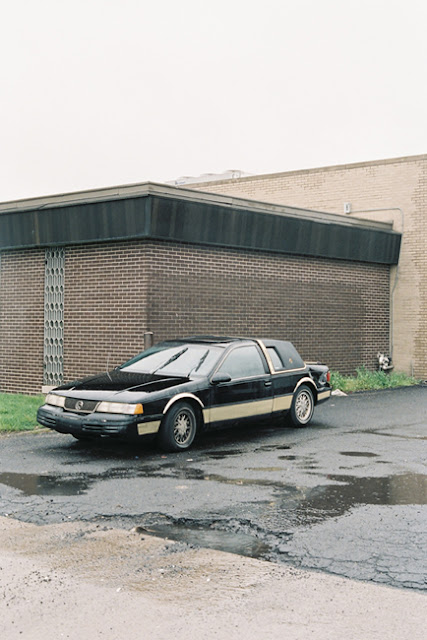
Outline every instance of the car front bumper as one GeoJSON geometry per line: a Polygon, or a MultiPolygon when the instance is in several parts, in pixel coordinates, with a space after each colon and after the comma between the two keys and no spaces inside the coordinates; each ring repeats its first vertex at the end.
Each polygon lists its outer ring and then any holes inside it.
{"type": "Polygon", "coordinates": [[[110,436],[124,438],[133,438],[140,436],[155,434],[159,430],[162,416],[152,416],[146,417],[130,415],[100,413],[82,414],[73,413],[50,405],[45,404],[38,409],[37,416],[37,421],[42,425],[58,432],[79,436],[110,436]]]}

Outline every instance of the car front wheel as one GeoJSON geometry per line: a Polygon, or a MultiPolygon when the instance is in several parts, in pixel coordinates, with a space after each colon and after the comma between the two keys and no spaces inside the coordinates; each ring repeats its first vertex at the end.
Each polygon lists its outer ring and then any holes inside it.
{"type": "Polygon", "coordinates": [[[293,425],[297,427],[301,427],[307,425],[310,421],[312,417],[314,409],[314,398],[311,389],[305,385],[301,385],[294,394],[290,412],[290,420],[293,425]]]}
{"type": "Polygon", "coordinates": [[[193,408],[187,403],[178,402],[172,406],[165,416],[162,423],[159,434],[159,443],[162,449],[169,451],[180,451],[188,449],[194,440],[197,429],[197,419],[193,408]]]}

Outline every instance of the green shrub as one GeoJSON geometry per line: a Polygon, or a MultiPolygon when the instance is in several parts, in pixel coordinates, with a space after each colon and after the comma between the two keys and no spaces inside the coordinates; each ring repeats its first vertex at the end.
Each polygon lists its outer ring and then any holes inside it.
{"type": "Polygon", "coordinates": [[[403,386],[410,386],[420,383],[416,379],[403,373],[395,372],[394,371],[387,373],[383,371],[370,371],[363,367],[357,370],[357,376],[344,376],[337,372],[331,372],[331,382],[333,389],[338,389],[346,393],[350,393],[356,391],[373,390],[403,386]]]}

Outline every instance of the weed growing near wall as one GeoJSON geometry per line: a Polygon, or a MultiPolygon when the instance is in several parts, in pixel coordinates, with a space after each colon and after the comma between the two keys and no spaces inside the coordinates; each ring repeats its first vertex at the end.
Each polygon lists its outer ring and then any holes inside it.
{"type": "Polygon", "coordinates": [[[331,382],[333,389],[338,389],[346,393],[369,390],[376,390],[381,389],[416,385],[420,381],[403,373],[393,372],[387,373],[383,371],[370,371],[364,368],[359,368],[356,376],[343,376],[338,372],[331,372],[331,382]]]}

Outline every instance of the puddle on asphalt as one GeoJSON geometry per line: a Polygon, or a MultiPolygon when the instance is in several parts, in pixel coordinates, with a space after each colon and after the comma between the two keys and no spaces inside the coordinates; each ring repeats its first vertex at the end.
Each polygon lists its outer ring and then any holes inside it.
{"type": "Polygon", "coordinates": [[[346,451],[345,451],[344,452],[340,452],[340,455],[352,457],[364,457],[371,458],[378,457],[378,454],[373,453],[369,452],[346,451]]]}
{"type": "Polygon", "coordinates": [[[330,504],[336,500],[342,504],[347,504],[349,508],[358,504],[367,505],[371,504],[386,505],[392,505],[427,504],[427,476],[422,474],[402,474],[383,477],[360,477],[341,475],[331,475],[327,478],[341,484],[316,488],[326,490],[316,506],[320,509],[326,492],[328,498],[326,503],[330,504]]]}
{"type": "Polygon", "coordinates": [[[209,451],[207,455],[211,458],[219,460],[225,459],[225,458],[233,456],[242,455],[242,450],[226,450],[222,451],[221,450],[217,451],[214,451],[210,452],[209,451]]]}
{"type": "MultiPolygon", "coordinates": [[[[243,450],[224,450],[222,451],[213,451],[206,454],[211,458],[221,460],[233,456],[239,456],[243,454],[243,450]]],[[[279,446],[275,445],[265,445],[256,449],[255,452],[259,452],[260,451],[264,452],[280,450],[289,450],[291,447],[287,445],[283,445],[279,446]]]]}
{"type": "Polygon", "coordinates": [[[254,452],[267,452],[279,450],[283,450],[283,449],[287,450],[291,448],[291,446],[287,445],[282,445],[278,446],[277,444],[272,444],[270,445],[263,445],[255,449],[254,452]]]}
{"type": "Polygon", "coordinates": [[[271,550],[270,545],[254,536],[243,532],[229,531],[217,528],[213,525],[192,523],[168,522],[161,522],[144,527],[145,532],[162,538],[176,541],[203,548],[208,548],[250,557],[255,558],[264,558],[268,556],[271,550]]]}
{"type": "Polygon", "coordinates": [[[288,495],[279,501],[280,508],[286,510],[288,521],[293,525],[305,527],[331,518],[335,518],[343,515],[355,507],[367,505],[427,505],[427,476],[419,474],[403,474],[384,477],[359,477],[343,475],[331,475],[326,477],[335,484],[319,485],[311,489],[302,489],[300,496],[293,496],[291,505],[288,495]]]}
{"type": "MultiPolygon", "coordinates": [[[[163,517],[157,522],[151,521],[146,530],[154,535],[203,547],[211,548],[256,558],[270,559],[283,535],[290,535],[289,531],[302,527],[307,527],[325,520],[341,516],[354,507],[366,505],[427,505],[427,476],[419,474],[404,474],[395,476],[375,478],[362,478],[351,476],[332,475],[327,478],[335,484],[321,485],[311,489],[299,487],[286,487],[264,481],[260,483],[278,487],[275,504],[278,515],[283,522],[280,532],[260,532],[256,535],[239,531],[234,526],[232,531],[223,524],[219,529],[213,522],[173,522],[163,517]]],[[[239,481],[243,484],[250,483],[239,481]]]]}
{"type": "Polygon", "coordinates": [[[283,471],[283,467],[272,466],[270,467],[248,467],[247,470],[251,471],[270,472],[281,472],[283,471]]]}
{"type": "Polygon", "coordinates": [[[89,483],[87,479],[82,477],[65,478],[57,475],[46,475],[26,474],[14,473],[10,472],[8,473],[0,473],[0,484],[12,487],[19,490],[26,495],[76,495],[84,493],[88,489],[89,483]]]}
{"type": "MultiPolygon", "coordinates": [[[[243,523],[238,526],[225,519],[220,526],[208,520],[178,522],[159,514],[157,519],[150,519],[146,528],[148,532],[161,537],[256,558],[270,558],[280,537],[299,528],[305,528],[328,519],[340,517],[356,507],[367,505],[427,505],[427,476],[420,474],[405,474],[380,477],[362,477],[335,474],[326,476],[328,484],[321,484],[323,480],[319,475],[319,484],[314,487],[288,485],[274,479],[256,478],[235,478],[205,473],[201,470],[190,467],[168,468],[166,475],[150,465],[136,472],[123,469],[113,469],[99,476],[81,475],[69,476],[8,473],[0,473],[0,485],[6,485],[19,490],[27,496],[67,496],[85,494],[94,483],[115,478],[144,477],[185,478],[191,480],[206,480],[233,485],[269,487],[273,490],[272,500],[268,503],[274,531],[251,531],[251,527],[243,523]]],[[[276,471],[282,468],[259,468],[259,471],[276,471]]],[[[253,508],[264,508],[261,503],[256,503],[253,508]]],[[[344,452],[352,455],[360,452],[344,452]]]]}

